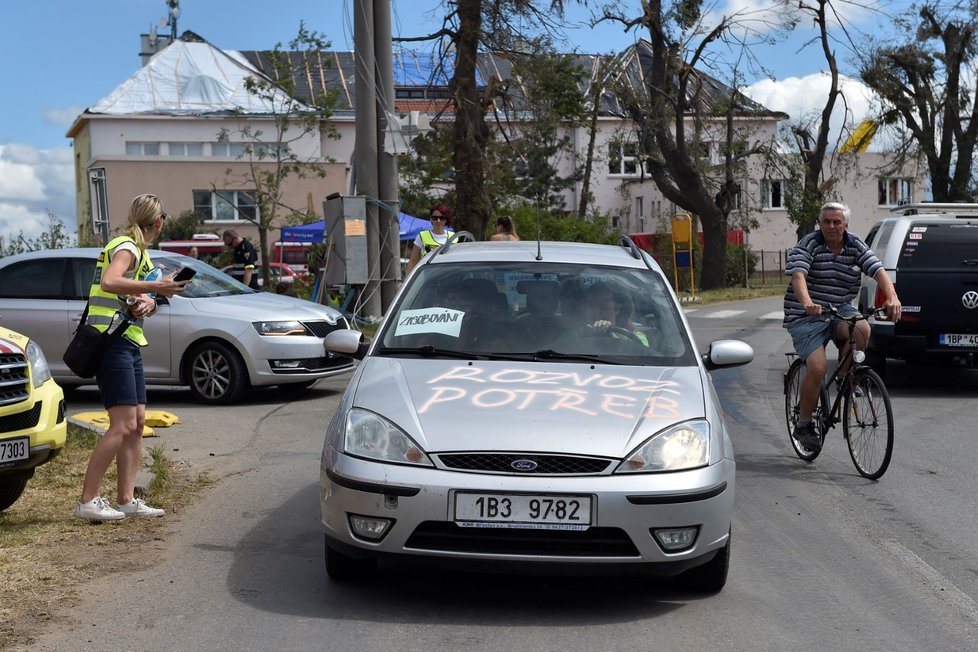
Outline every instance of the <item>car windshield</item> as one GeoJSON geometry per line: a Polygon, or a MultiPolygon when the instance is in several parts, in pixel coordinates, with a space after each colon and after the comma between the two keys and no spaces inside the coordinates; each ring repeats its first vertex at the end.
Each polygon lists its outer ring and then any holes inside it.
{"type": "Polygon", "coordinates": [[[484,263],[424,265],[384,324],[376,354],[401,356],[520,359],[547,361],[594,361],[615,364],[661,365],[677,366],[697,364],[676,305],[662,276],[650,270],[542,262],[534,264],[530,273],[525,263],[484,263]]]}
{"type": "Polygon", "coordinates": [[[166,274],[186,266],[194,269],[198,272],[181,296],[188,298],[195,298],[255,293],[255,291],[206,263],[186,256],[172,256],[161,253],[151,252],[153,264],[162,266],[166,274]]]}

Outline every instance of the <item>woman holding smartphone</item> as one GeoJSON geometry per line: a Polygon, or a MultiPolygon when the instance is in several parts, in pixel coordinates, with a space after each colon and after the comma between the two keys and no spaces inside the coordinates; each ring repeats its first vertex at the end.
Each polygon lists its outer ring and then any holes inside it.
{"type": "Polygon", "coordinates": [[[160,201],[155,195],[145,194],[134,197],[130,207],[126,234],[113,239],[103,249],[98,258],[93,282],[90,290],[87,322],[103,333],[121,322],[127,311],[130,323],[123,334],[103,354],[96,377],[102,401],[109,415],[109,427],[92,452],[85,476],[82,493],[75,510],[75,517],[93,521],[120,520],[129,517],[147,518],[164,516],[164,510],[152,507],[134,496],[136,476],[141,460],[143,428],[145,421],[146,389],[140,348],[148,344],[142,329],[143,320],[156,312],[155,294],[170,297],[184,290],[189,281],[175,281],[173,273],[154,281],[145,279],[154,268],[147,251],[148,245],[159,237],[167,218],[160,201]],[[100,495],[102,481],[113,459],[117,464],[117,499],[115,509],[100,495]]]}

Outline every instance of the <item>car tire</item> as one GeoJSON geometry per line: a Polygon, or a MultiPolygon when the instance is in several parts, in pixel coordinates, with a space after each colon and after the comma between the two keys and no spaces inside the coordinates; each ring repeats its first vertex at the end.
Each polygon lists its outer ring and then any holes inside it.
{"type": "Polygon", "coordinates": [[[717,551],[716,555],[707,563],[684,572],[677,577],[678,582],[685,588],[698,592],[709,593],[716,593],[722,590],[726,584],[729,567],[731,539],[729,535],[725,546],[717,551]]]}
{"type": "Polygon", "coordinates": [[[241,357],[233,347],[223,342],[215,341],[207,341],[196,346],[187,359],[186,379],[192,393],[201,404],[226,405],[238,401],[250,386],[246,367],[241,357]]]}
{"type": "Polygon", "coordinates": [[[865,352],[866,354],[865,364],[875,371],[880,378],[885,380],[886,376],[887,359],[885,355],[871,348],[865,352]]]}
{"type": "Polygon", "coordinates": [[[0,475],[0,512],[6,509],[17,501],[24,491],[30,478],[32,477],[33,473],[25,473],[21,474],[0,475]]]}
{"type": "Polygon", "coordinates": [[[327,574],[331,580],[338,582],[347,582],[370,577],[376,573],[377,560],[372,558],[362,559],[357,559],[344,554],[329,545],[328,540],[325,544],[325,562],[327,574]]]}

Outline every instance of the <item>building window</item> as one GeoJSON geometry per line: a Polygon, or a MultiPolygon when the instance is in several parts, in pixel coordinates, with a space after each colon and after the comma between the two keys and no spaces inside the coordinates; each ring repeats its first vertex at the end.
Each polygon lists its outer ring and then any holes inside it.
{"type": "Polygon", "coordinates": [[[252,192],[236,190],[220,190],[216,191],[202,190],[193,190],[194,211],[201,215],[205,222],[253,221],[258,222],[259,214],[254,195],[252,192]]]}
{"type": "Polygon", "coordinates": [[[170,142],[167,147],[169,156],[203,156],[203,143],[188,143],[170,142]]]}
{"type": "Polygon", "coordinates": [[[216,142],[211,144],[211,154],[213,157],[234,158],[239,158],[243,156],[245,152],[245,147],[243,143],[216,142]]]}
{"type": "Polygon", "coordinates": [[[635,213],[638,225],[638,232],[645,233],[645,221],[644,200],[644,196],[635,196],[635,213]]]}
{"type": "Polygon", "coordinates": [[[130,156],[158,156],[160,153],[160,143],[156,142],[126,142],[126,154],[130,156]]]}
{"type": "Polygon", "coordinates": [[[761,182],[761,199],[762,207],[768,209],[781,209],[785,207],[785,194],[787,191],[787,181],[782,179],[763,179],[761,182]]]}
{"type": "Polygon", "coordinates": [[[638,155],[639,151],[638,144],[633,142],[627,143],[619,143],[609,143],[609,174],[614,175],[622,175],[633,176],[639,174],[640,168],[638,155]]]}
{"type": "Polygon", "coordinates": [[[908,178],[888,178],[878,180],[878,202],[880,206],[893,206],[912,202],[912,179],[908,178]]]}

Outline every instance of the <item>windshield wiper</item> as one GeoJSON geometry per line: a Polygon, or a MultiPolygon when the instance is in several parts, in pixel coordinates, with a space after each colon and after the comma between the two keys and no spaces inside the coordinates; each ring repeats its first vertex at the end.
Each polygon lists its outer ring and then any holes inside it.
{"type": "Polygon", "coordinates": [[[575,353],[565,353],[547,349],[536,351],[533,355],[533,360],[571,360],[589,362],[596,362],[604,364],[621,364],[610,360],[598,355],[575,353]]]}
{"type": "Polygon", "coordinates": [[[384,347],[379,350],[377,354],[410,354],[419,355],[423,357],[438,357],[457,358],[473,360],[480,359],[479,355],[469,352],[435,347],[431,345],[424,345],[417,347],[384,347]]]}

